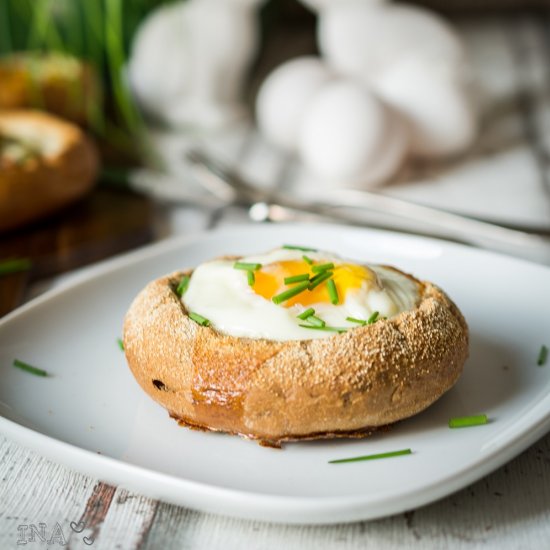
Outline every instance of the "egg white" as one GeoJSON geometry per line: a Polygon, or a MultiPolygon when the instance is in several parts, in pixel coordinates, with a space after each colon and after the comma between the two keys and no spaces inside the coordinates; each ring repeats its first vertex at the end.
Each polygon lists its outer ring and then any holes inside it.
{"type": "MultiPolygon", "coordinates": [[[[246,272],[233,267],[235,261],[215,260],[200,265],[194,271],[182,301],[187,310],[198,313],[209,320],[212,327],[220,332],[237,337],[260,338],[280,341],[291,340],[304,340],[334,336],[334,332],[310,329],[298,326],[305,323],[296,317],[307,308],[298,304],[288,307],[277,305],[256,293],[248,284],[246,272]]],[[[312,304],[317,316],[324,320],[328,326],[356,328],[357,324],[347,321],[346,316],[366,320],[377,310],[381,317],[390,317],[415,307],[418,300],[418,289],[416,283],[398,272],[381,266],[367,266],[376,274],[379,286],[374,281],[365,281],[359,289],[349,289],[343,301],[336,305],[325,303],[312,304]]],[[[267,264],[291,260],[301,260],[304,253],[297,250],[277,249],[263,255],[251,256],[238,260],[243,262],[267,264]]],[[[307,252],[308,256],[317,262],[350,263],[332,254],[323,252],[307,252]]]]}

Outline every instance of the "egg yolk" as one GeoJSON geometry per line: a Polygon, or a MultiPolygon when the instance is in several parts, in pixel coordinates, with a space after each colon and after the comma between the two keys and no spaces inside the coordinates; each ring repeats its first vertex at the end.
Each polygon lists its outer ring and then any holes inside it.
{"type": "MultiPolygon", "coordinates": [[[[316,262],[313,266],[301,260],[288,260],[265,265],[259,270],[255,272],[255,281],[252,288],[255,293],[270,301],[274,296],[294,286],[294,284],[286,285],[283,279],[297,275],[308,274],[310,278],[318,274],[311,270],[315,266],[326,262],[316,262]]],[[[366,267],[352,264],[338,264],[331,270],[333,274],[332,278],[336,286],[341,304],[344,301],[348,292],[359,288],[365,283],[375,282],[375,274],[366,267]]],[[[297,304],[307,306],[318,303],[331,303],[326,283],[320,284],[311,290],[306,290],[281,304],[287,308],[297,304]]]]}

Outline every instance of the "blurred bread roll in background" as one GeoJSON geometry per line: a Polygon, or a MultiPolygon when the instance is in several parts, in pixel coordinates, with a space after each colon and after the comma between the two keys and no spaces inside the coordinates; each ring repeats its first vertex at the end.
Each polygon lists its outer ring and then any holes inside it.
{"type": "Polygon", "coordinates": [[[76,125],[44,112],[28,110],[0,111],[0,231],[12,229],[47,215],[79,198],[91,189],[97,176],[99,167],[99,158],[95,147],[80,128],[76,125]]]}
{"type": "Polygon", "coordinates": [[[42,109],[82,125],[89,125],[95,111],[102,108],[102,89],[100,81],[94,69],[88,64],[70,55],[56,52],[45,53],[21,52],[0,58],[0,109],[20,109],[33,108],[42,109]]]}

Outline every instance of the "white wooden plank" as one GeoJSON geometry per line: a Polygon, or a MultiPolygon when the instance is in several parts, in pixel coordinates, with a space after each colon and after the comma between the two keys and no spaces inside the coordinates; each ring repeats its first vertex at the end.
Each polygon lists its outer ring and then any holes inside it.
{"type": "Polygon", "coordinates": [[[157,510],[158,502],[152,499],[130,493],[123,489],[117,488],[114,492],[105,517],[95,524],[95,528],[88,527],[93,523],[92,518],[85,516],[87,527],[81,534],[72,533],[69,541],[71,550],[84,550],[92,547],[87,542],[94,539],[93,549],[103,548],[108,549],[136,549],[141,548],[153,521],[157,510]],[[84,536],[88,536],[88,541],[84,540],[84,536]]]}
{"type": "MultiPolygon", "coordinates": [[[[78,520],[84,509],[87,500],[93,491],[94,481],[86,476],[73,472],[58,464],[53,463],[18,445],[0,436],[0,549],[17,548],[17,540],[27,540],[30,531],[22,532],[26,535],[21,537],[18,527],[33,524],[38,527],[40,523],[45,524],[45,531],[49,539],[57,523],[61,526],[63,540],[68,541],[71,531],[69,522],[78,520]]],[[[37,539],[37,548],[41,542],[37,539]]]]}

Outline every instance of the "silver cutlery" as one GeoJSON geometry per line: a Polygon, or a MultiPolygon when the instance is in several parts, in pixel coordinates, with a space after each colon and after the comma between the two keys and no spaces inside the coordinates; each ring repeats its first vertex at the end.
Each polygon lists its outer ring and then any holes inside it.
{"type": "Polygon", "coordinates": [[[348,189],[331,190],[315,189],[314,199],[304,198],[298,195],[260,188],[244,180],[236,171],[196,149],[186,152],[186,158],[194,169],[199,183],[222,203],[248,207],[251,218],[255,220],[285,221],[298,218],[302,213],[360,225],[384,227],[463,241],[470,244],[550,265],[550,237],[509,228],[368,191],[348,189]]]}

